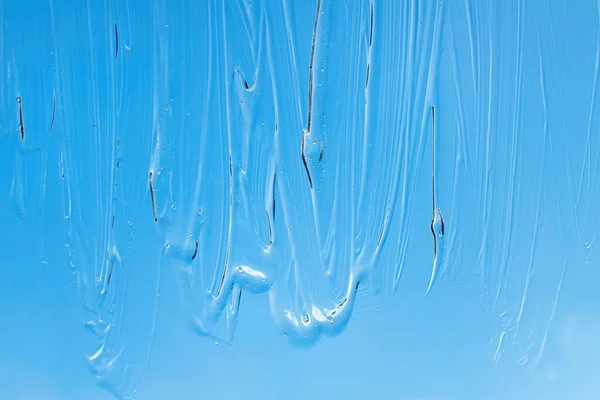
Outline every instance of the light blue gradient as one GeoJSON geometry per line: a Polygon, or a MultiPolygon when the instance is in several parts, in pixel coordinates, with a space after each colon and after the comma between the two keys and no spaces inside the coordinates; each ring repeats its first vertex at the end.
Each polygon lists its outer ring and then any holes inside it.
{"type": "Polygon", "coordinates": [[[592,1],[357,1],[136,1],[0,0],[0,312],[0,399],[376,399],[427,400],[472,399],[600,399],[600,260],[595,240],[600,224],[600,123],[597,97],[600,62],[600,5],[592,1]],[[434,205],[444,217],[444,235],[437,219],[437,256],[430,227],[434,205]]]}

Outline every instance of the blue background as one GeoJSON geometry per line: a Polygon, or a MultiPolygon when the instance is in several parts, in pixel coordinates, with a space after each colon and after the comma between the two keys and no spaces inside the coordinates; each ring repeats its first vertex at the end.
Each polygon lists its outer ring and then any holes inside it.
{"type": "Polygon", "coordinates": [[[0,1],[0,399],[194,399],[217,398],[284,399],[371,398],[419,400],[462,399],[600,399],[600,265],[596,237],[600,223],[598,80],[600,61],[600,5],[592,1],[296,1],[0,1]],[[432,177],[436,225],[436,258],[432,233],[432,177]],[[440,212],[444,219],[444,235],[439,230],[440,212]]]}

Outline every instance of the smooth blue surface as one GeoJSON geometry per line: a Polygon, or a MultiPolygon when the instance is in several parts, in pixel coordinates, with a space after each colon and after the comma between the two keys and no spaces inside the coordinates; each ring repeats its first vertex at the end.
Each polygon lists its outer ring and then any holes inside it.
{"type": "Polygon", "coordinates": [[[598,77],[600,62],[600,6],[594,2],[459,1],[174,1],[0,1],[0,291],[0,399],[203,399],[207,398],[292,399],[600,399],[600,267],[596,237],[600,224],[598,77]],[[431,225],[433,205],[443,213],[444,235],[437,231],[435,260],[431,225]],[[431,106],[435,107],[435,142],[432,133],[431,106]]]}

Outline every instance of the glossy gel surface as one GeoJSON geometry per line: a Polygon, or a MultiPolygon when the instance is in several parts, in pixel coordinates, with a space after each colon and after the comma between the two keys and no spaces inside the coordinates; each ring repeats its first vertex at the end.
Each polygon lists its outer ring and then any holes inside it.
{"type": "Polygon", "coordinates": [[[486,399],[599,399],[600,393],[600,260],[596,238],[600,224],[600,105],[597,100],[600,62],[600,4],[593,1],[399,1],[105,0],[0,0],[0,381],[1,399],[390,399],[413,400],[486,399]]]}

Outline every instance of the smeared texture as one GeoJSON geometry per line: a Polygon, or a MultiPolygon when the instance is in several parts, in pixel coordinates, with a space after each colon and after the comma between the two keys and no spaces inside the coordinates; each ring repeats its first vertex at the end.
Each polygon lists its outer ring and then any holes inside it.
{"type": "Polygon", "coordinates": [[[0,125],[3,143],[13,157],[11,199],[16,215],[31,222],[44,213],[62,213],[69,260],[79,292],[88,339],[87,362],[100,383],[119,398],[132,398],[151,356],[162,269],[168,269],[178,286],[185,315],[196,333],[230,344],[246,295],[268,292],[271,316],[288,340],[298,346],[313,346],[322,336],[340,334],[364,296],[374,296],[388,307],[414,307],[436,290],[439,279],[459,284],[476,279],[482,302],[499,317],[497,337],[491,342],[491,359],[498,361],[507,345],[513,345],[519,362],[532,365],[541,359],[565,275],[591,257],[600,221],[597,102],[600,28],[597,5],[552,2],[533,6],[527,2],[361,1],[156,1],[50,2],[32,15],[29,25],[14,25],[10,20],[26,6],[5,5],[0,26],[0,125]],[[135,296],[155,296],[152,315],[141,315],[135,307],[135,296]],[[60,194],[62,207],[45,205],[47,179],[60,194]],[[146,335],[142,341],[122,327],[139,325],[146,335]],[[154,241],[138,240],[138,232],[155,229],[154,241]],[[152,276],[152,286],[137,284],[141,276],[152,276]],[[156,261],[148,264],[138,262],[141,253],[156,261]],[[578,102],[565,104],[565,94],[578,102]]]}

